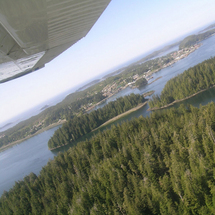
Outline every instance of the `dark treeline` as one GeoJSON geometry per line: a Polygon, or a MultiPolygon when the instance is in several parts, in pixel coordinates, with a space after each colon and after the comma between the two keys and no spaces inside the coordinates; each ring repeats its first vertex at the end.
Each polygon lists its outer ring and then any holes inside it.
{"type": "Polygon", "coordinates": [[[167,50],[177,44],[173,44],[149,55],[147,58],[148,61],[144,62],[144,58],[140,61],[130,65],[122,69],[119,75],[117,71],[115,76],[111,77],[107,77],[105,80],[101,81],[96,80],[87,85],[81,88],[76,92],[70,94],[62,101],[56,105],[48,108],[39,114],[28,119],[11,128],[4,132],[0,132],[0,136],[5,136],[0,139],[0,147],[5,146],[15,141],[30,137],[40,130],[45,129],[49,126],[62,120],[72,118],[76,115],[79,115],[85,113],[87,108],[92,104],[102,101],[105,97],[102,93],[103,89],[109,85],[116,84],[116,89],[111,93],[115,94],[116,93],[129,82],[133,82],[133,76],[138,74],[140,77],[150,70],[152,71],[157,70],[162,68],[162,65],[167,63],[173,60],[171,54],[150,60],[149,58],[156,55],[162,51],[167,50]],[[86,86],[90,86],[89,88],[85,89],[86,86]],[[95,85],[91,86],[90,85],[95,83],[95,85]]]}
{"type": "Polygon", "coordinates": [[[149,103],[150,108],[157,107],[161,107],[171,103],[175,101],[175,100],[179,100],[185,98],[194,94],[204,89],[206,89],[214,85],[215,83],[215,58],[211,58],[187,70],[181,74],[174,78],[168,81],[162,91],[160,96],[156,95],[154,95],[152,99],[149,103]]]}
{"type": "Polygon", "coordinates": [[[179,49],[182,49],[193,45],[209,37],[213,34],[215,33],[215,29],[211,29],[213,30],[210,30],[206,32],[196,35],[191,35],[187,37],[183,40],[181,42],[179,46],[179,49]]]}
{"type": "Polygon", "coordinates": [[[187,108],[183,107],[155,112],[148,118],[140,118],[124,123],[120,126],[114,126],[110,129],[96,135],[90,140],[79,143],[64,153],[60,153],[41,170],[39,177],[32,173],[19,182],[8,192],[4,192],[0,200],[0,213],[5,215],[14,214],[73,214],[78,215],[89,214],[93,215],[100,214],[129,214],[133,215],[148,214],[178,215],[186,214],[201,215],[215,214],[215,179],[214,175],[215,159],[214,153],[215,141],[215,106],[213,102],[206,106],[202,106],[198,109],[191,106],[187,108]]]}
{"type": "Polygon", "coordinates": [[[109,85],[113,85],[114,83],[119,87],[125,86],[126,83],[133,82],[132,76],[139,74],[138,75],[140,76],[151,70],[159,69],[163,63],[166,63],[172,60],[172,58],[169,53],[169,55],[154,59],[143,63],[139,63],[131,65],[123,69],[123,72],[113,77],[110,77],[84,90],[69,94],[63,101],[54,106],[49,107],[39,114],[29,119],[24,121],[2,133],[0,131],[0,136],[5,135],[4,137],[0,138],[0,147],[5,146],[12,142],[28,137],[34,134],[41,129],[53,124],[61,120],[68,119],[80,114],[84,113],[86,109],[90,103],[94,104],[103,100],[106,97],[102,94],[102,90],[109,85]]]}
{"type": "Polygon", "coordinates": [[[122,97],[119,98],[115,101],[110,102],[102,108],[95,110],[88,114],[85,114],[79,117],[75,117],[69,120],[65,123],[64,123],[62,127],[55,131],[54,135],[50,139],[48,143],[49,149],[55,148],[72,142],[76,140],[82,136],[88,133],[110,119],[120,114],[125,112],[130,109],[137,106],[138,104],[142,103],[147,100],[141,95],[137,94],[130,94],[130,95],[122,97]]]}

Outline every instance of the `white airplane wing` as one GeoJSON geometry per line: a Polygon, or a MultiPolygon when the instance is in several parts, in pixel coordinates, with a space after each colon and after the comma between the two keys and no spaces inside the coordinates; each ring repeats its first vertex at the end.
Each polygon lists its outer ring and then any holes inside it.
{"type": "Polygon", "coordinates": [[[1,0],[0,3],[0,83],[16,78],[41,68],[86,35],[98,19],[111,0],[1,0]]]}

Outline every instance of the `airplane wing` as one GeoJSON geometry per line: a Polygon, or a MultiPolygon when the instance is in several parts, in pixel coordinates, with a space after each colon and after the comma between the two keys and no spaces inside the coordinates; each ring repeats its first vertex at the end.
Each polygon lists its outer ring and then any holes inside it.
{"type": "Polygon", "coordinates": [[[0,3],[0,83],[11,80],[41,68],[86,35],[98,19],[111,0],[1,0],[0,3]]]}

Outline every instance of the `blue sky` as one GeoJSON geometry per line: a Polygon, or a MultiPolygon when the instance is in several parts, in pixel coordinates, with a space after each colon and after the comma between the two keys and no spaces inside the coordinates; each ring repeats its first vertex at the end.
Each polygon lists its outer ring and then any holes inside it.
{"type": "Polygon", "coordinates": [[[108,7],[86,37],[81,40],[65,52],[46,65],[46,67],[36,72],[15,80],[0,85],[0,127],[11,118],[45,101],[50,98],[78,85],[127,61],[153,49],[205,25],[215,22],[215,7],[214,0],[145,0],[112,0],[108,7]]]}

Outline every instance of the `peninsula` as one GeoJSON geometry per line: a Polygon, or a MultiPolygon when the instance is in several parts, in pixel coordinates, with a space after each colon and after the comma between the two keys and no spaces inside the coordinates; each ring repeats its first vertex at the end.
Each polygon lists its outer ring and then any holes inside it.
{"type": "Polygon", "coordinates": [[[152,99],[149,102],[150,109],[148,110],[153,110],[162,109],[170,106],[176,103],[192,97],[212,87],[214,87],[215,83],[215,57],[207,60],[185,71],[181,74],[174,78],[168,81],[162,91],[160,96],[156,95],[154,95],[152,99]]]}
{"type": "MultiPolygon", "coordinates": [[[[171,53],[164,56],[153,59],[149,59],[145,62],[146,57],[139,61],[121,69],[116,71],[116,73],[112,74],[114,76],[107,76],[107,78],[100,81],[98,80],[91,82],[78,90],[78,91],[69,95],[60,103],[54,106],[44,109],[40,114],[20,123],[14,127],[0,133],[0,148],[15,143],[20,142],[21,140],[29,138],[38,133],[53,126],[60,121],[67,121],[75,117],[77,117],[87,113],[95,108],[95,106],[103,102],[108,98],[109,98],[127,87],[137,87],[136,82],[140,84],[140,80],[147,80],[141,82],[145,84],[152,78],[152,74],[159,71],[164,68],[171,66],[178,61],[186,57],[200,47],[200,44],[194,44],[194,45],[171,53]],[[84,88],[89,87],[86,89],[84,88]]],[[[153,54],[153,57],[163,51],[162,50],[153,54]]]]}
{"type": "Polygon", "coordinates": [[[54,134],[48,142],[48,146],[50,150],[75,142],[78,139],[88,133],[94,130],[106,122],[121,114],[125,113],[130,110],[133,111],[135,110],[132,108],[139,108],[146,104],[146,99],[141,95],[133,93],[127,96],[121,97],[112,102],[110,102],[102,108],[95,110],[91,112],[78,117],[73,118],[64,123],[62,127],[56,130],[54,134]]]}

